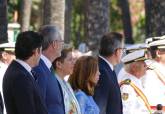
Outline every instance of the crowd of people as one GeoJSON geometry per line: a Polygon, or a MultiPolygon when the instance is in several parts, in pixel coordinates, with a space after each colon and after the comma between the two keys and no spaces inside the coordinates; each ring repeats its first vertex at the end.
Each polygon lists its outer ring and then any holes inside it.
{"type": "Polygon", "coordinates": [[[1,93],[0,98],[0,114],[79,114],[149,114],[156,113],[154,114],[162,113],[165,108],[165,75],[164,71],[165,67],[165,36],[155,37],[152,38],[144,44],[140,44],[135,47],[135,45],[130,48],[125,46],[123,37],[120,33],[112,32],[107,33],[102,36],[100,42],[99,54],[97,57],[90,54],[92,53],[83,54],[69,46],[64,46],[66,45],[62,39],[58,27],[53,25],[43,25],[38,32],[30,31],[21,32],[18,36],[15,44],[6,43],[0,45],[1,62],[0,71],[1,75],[0,80],[0,89],[1,93]],[[115,73],[115,66],[122,62],[123,66],[119,73],[115,73]],[[157,107],[158,111],[155,111],[157,107]]]}

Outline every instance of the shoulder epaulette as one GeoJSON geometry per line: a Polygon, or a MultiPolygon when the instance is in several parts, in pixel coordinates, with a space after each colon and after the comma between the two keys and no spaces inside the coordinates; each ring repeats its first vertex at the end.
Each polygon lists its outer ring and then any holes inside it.
{"type": "Polygon", "coordinates": [[[154,65],[150,65],[146,67],[150,70],[154,70],[155,68],[155,66],[154,65]]]}
{"type": "Polygon", "coordinates": [[[126,79],[122,81],[118,84],[121,86],[125,84],[126,85],[130,85],[131,81],[130,79],[126,79]]]}

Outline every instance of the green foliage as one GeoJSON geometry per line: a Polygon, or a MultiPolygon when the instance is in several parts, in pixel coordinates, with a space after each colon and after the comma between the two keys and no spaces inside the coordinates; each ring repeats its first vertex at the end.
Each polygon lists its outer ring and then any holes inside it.
{"type": "Polygon", "coordinates": [[[134,37],[135,43],[141,43],[145,41],[145,16],[144,15],[140,15],[139,18],[139,20],[133,28],[134,33],[134,37]]]}
{"type": "MultiPolygon", "coordinates": [[[[85,22],[85,1],[83,0],[72,0],[72,14],[71,33],[71,40],[75,47],[77,47],[80,42],[84,40],[85,40],[85,30],[84,26],[85,22]]],[[[110,30],[119,32],[123,31],[123,28],[121,11],[118,5],[118,0],[110,0],[110,30]]],[[[133,26],[133,33],[134,41],[137,42],[143,42],[145,38],[145,17],[144,15],[136,14],[139,15],[139,21],[134,25],[133,26]]],[[[41,0],[32,0],[33,2],[32,6],[31,23],[31,28],[32,30],[36,30],[38,29],[40,25],[41,11],[41,0]]],[[[20,4],[21,0],[8,0],[8,22],[13,22],[13,18],[14,12],[15,10],[19,11],[20,4]]],[[[138,5],[137,7],[139,7],[138,5]]]]}
{"type": "Polygon", "coordinates": [[[30,25],[31,30],[38,30],[41,24],[41,0],[32,0],[32,5],[31,18],[31,27],[30,25]]]}
{"type": "Polygon", "coordinates": [[[111,0],[110,5],[110,30],[113,31],[122,31],[123,27],[122,29],[123,26],[122,26],[121,11],[118,5],[118,0],[111,0]]]}
{"type": "Polygon", "coordinates": [[[19,10],[20,0],[8,0],[8,22],[13,22],[14,11],[18,11],[19,10]]]}
{"type": "Polygon", "coordinates": [[[72,16],[71,31],[71,38],[74,46],[77,47],[79,43],[83,40],[84,40],[84,1],[80,0],[73,0],[72,16]]]}
{"type": "MultiPolygon", "coordinates": [[[[122,17],[120,8],[118,6],[118,0],[111,0],[110,5],[110,29],[111,31],[115,31],[119,32],[123,31],[123,28],[122,17]]],[[[133,31],[133,36],[135,43],[140,43],[144,42],[145,38],[145,15],[141,12],[139,12],[135,15],[138,15],[138,19],[139,18],[137,23],[132,25],[133,29],[132,27],[133,31]]],[[[136,7],[134,8],[139,8],[139,7],[143,8],[141,4],[136,3],[136,7]]],[[[129,1],[129,3],[133,3],[133,1],[129,1]]],[[[133,16],[132,14],[131,16],[133,16]]]]}

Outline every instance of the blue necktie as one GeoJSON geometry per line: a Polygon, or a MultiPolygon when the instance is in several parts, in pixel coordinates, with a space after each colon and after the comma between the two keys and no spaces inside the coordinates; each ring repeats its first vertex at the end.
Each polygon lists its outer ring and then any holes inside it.
{"type": "Polygon", "coordinates": [[[50,68],[51,73],[54,75],[54,69],[52,65],[50,68]]]}

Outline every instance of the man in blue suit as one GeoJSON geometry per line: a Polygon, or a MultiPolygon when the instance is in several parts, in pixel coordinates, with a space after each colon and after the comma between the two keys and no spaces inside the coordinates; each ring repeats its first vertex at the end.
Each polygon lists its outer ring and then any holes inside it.
{"type": "Polygon", "coordinates": [[[37,65],[38,65],[41,54],[41,48],[43,37],[37,33],[35,32],[29,31],[25,31],[27,32],[20,33],[17,38],[15,49],[16,60],[13,60],[12,62],[7,69],[3,79],[3,90],[4,98],[7,114],[48,114],[45,106],[43,102],[43,99],[40,94],[38,90],[38,85],[35,80],[35,75],[32,74],[31,69],[37,65]]]}
{"type": "Polygon", "coordinates": [[[38,66],[34,68],[34,70],[37,76],[37,81],[40,87],[40,91],[42,96],[43,96],[47,109],[49,114],[64,114],[65,112],[63,97],[62,90],[54,74],[54,72],[52,68],[52,63],[55,59],[61,55],[62,44],[63,42],[61,38],[61,36],[57,27],[56,26],[46,25],[40,29],[40,33],[44,38],[42,45],[42,53],[40,61],[38,66]]]}
{"type": "Polygon", "coordinates": [[[94,98],[96,102],[100,109],[100,114],[122,114],[122,103],[120,90],[117,79],[116,74],[114,71],[114,66],[119,63],[122,55],[123,48],[124,42],[123,38],[121,34],[114,32],[113,32],[105,34],[101,39],[100,46],[99,54],[100,53],[99,59],[99,63],[100,79],[95,89],[94,98]]]}

